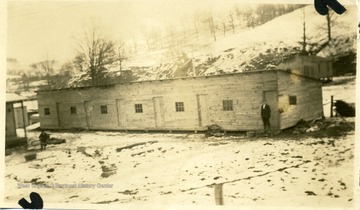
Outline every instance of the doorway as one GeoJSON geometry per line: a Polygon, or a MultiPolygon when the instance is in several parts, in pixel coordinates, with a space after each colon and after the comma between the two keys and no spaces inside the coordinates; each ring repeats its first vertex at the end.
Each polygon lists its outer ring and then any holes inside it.
{"type": "Polygon", "coordinates": [[[92,123],[92,112],[93,108],[90,101],[86,101],[84,102],[85,110],[86,120],[86,124],[87,128],[91,128],[93,126],[92,123]]]}
{"type": "Polygon", "coordinates": [[[270,107],[271,109],[270,126],[270,130],[275,131],[279,130],[280,125],[279,120],[278,103],[278,96],[277,91],[264,91],[263,94],[263,99],[265,99],[267,103],[270,107]]]}
{"type": "Polygon", "coordinates": [[[118,126],[124,128],[126,127],[126,117],[125,104],[125,100],[123,99],[116,99],[117,114],[118,126]]]}
{"type": "Polygon", "coordinates": [[[155,122],[155,126],[158,127],[163,127],[164,125],[163,107],[163,97],[154,97],[153,100],[154,106],[155,122]]]}
{"type": "Polygon", "coordinates": [[[199,126],[201,127],[205,127],[205,126],[209,125],[208,108],[207,99],[207,95],[205,94],[199,94],[198,96],[197,94],[198,111],[199,126]]]}

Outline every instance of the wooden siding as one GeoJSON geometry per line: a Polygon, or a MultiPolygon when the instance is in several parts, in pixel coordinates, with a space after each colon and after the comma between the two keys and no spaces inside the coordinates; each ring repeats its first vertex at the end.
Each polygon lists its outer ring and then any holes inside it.
{"type": "Polygon", "coordinates": [[[147,129],[154,128],[155,126],[155,116],[154,112],[153,99],[151,98],[145,98],[141,99],[139,98],[135,100],[125,100],[123,106],[124,106],[123,113],[124,111],[124,116],[126,123],[122,128],[125,129],[136,129],[140,128],[143,129],[147,129]],[[135,104],[142,104],[142,108],[143,112],[139,113],[135,113],[135,104]]]}
{"type": "Polygon", "coordinates": [[[279,102],[278,108],[280,115],[280,121],[281,123],[280,128],[283,129],[293,126],[302,119],[306,121],[311,120],[322,117],[323,112],[322,99],[322,82],[313,79],[309,79],[299,76],[279,71],[278,74],[279,81],[278,86],[279,102]],[[296,105],[290,105],[289,96],[296,96],[297,101],[296,105]]]}
{"type": "Polygon", "coordinates": [[[261,72],[218,76],[133,83],[111,86],[80,89],[72,89],[43,92],[38,93],[41,128],[80,128],[103,129],[114,129],[125,130],[129,129],[160,130],[202,130],[211,124],[217,124],[228,130],[262,130],[262,123],[259,112],[259,107],[266,92],[273,92],[272,116],[277,122],[272,122],[273,127],[279,125],[281,129],[295,125],[300,119],[311,120],[322,116],[322,103],[321,82],[316,80],[307,78],[282,71],[265,71],[261,72]],[[233,110],[223,111],[223,100],[233,100],[233,110]],[[184,102],[184,112],[176,112],[175,102],[184,102]],[[297,96],[297,105],[290,105],[288,96],[297,96]],[[135,113],[135,104],[142,104],[143,113],[135,113]],[[106,105],[108,114],[101,114],[100,105],[106,105]],[[70,113],[70,107],[75,106],[77,110],[76,115],[70,113]],[[50,115],[44,115],[44,108],[50,108],[50,115]],[[276,118],[277,110],[281,114],[276,118]]]}
{"type": "Polygon", "coordinates": [[[140,82],[101,87],[70,89],[38,92],[38,99],[41,128],[80,128],[103,129],[114,129],[125,130],[129,129],[184,130],[205,130],[207,125],[216,124],[228,130],[259,130],[263,129],[261,118],[259,113],[264,91],[277,91],[277,71],[260,71],[255,72],[227,75],[167,80],[140,82]],[[233,100],[233,110],[223,111],[223,100],[233,100]],[[175,102],[184,102],[184,112],[176,112],[175,102]],[[135,113],[135,104],[143,104],[143,113],[135,113]],[[107,105],[108,114],[100,114],[100,105],[107,105]],[[77,115],[71,115],[70,106],[77,106],[77,115]],[[44,108],[50,108],[50,115],[44,115],[44,108]]]}
{"type": "Polygon", "coordinates": [[[83,103],[76,103],[70,102],[68,103],[58,102],[57,105],[58,112],[62,114],[59,114],[59,127],[64,128],[82,128],[86,127],[86,119],[85,108],[83,103]],[[71,114],[70,110],[72,106],[76,108],[76,114],[71,114]]]}
{"type": "Polygon", "coordinates": [[[15,117],[14,112],[14,108],[12,103],[6,103],[6,137],[15,137],[17,136],[16,129],[15,117]]]}
{"type": "MultiPolygon", "coordinates": [[[[44,125],[45,128],[60,128],[59,125],[59,123],[57,111],[57,106],[55,101],[51,102],[51,99],[47,99],[45,103],[44,104],[40,104],[38,105],[39,109],[39,113],[41,125],[44,125]],[[49,108],[50,112],[50,114],[49,115],[45,115],[45,108],[49,108]]],[[[67,120],[68,122],[71,120],[67,120]]],[[[40,103],[40,100],[39,101],[40,103]]]]}
{"type": "Polygon", "coordinates": [[[22,109],[21,105],[20,107],[14,107],[14,111],[16,126],[16,128],[23,128],[29,125],[28,123],[27,110],[26,106],[25,105],[22,109]],[[24,124],[25,121],[25,126],[24,124]]]}
{"type": "Polygon", "coordinates": [[[311,57],[305,56],[297,56],[292,59],[279,65],[279,68],[285,70],[291,70],[291,72],[318,79],[326,78],[330,78],[333,77],[333,73],[332,64],[330,60],[327,60],[323,58],[316,57],[310,56],[311,57]]]}

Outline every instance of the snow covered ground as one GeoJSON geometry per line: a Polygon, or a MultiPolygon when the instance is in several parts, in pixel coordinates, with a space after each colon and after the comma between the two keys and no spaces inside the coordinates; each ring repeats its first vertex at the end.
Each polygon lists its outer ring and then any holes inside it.
{"type": "MultiPolygon", "coordinates": [[[[189,209],[206,206],[215,207],[214,184],[223,184],[223,197],[225,206],[268,206],[287,208],[291,206],[317,208],[321,207],[332,208],[351,208],[356,206],[358,186],[353,183],[359,181],[354,176],[354,163],[355,133],[351,130],[347,135],[338,138],[332,137],[317,138],[309,136],[290,135],[279,137],[263,137],[249,138],[243,135],[205,138],[203,134],[140,133],[96,132],[52,132],[51,137],[67,139],[65,144],[49,145],[46,151],[37,150],[33,151],[14,149],[11,154],[5,157],[5,182],[4,191],[6,204],[16,207],[20,197],[28,198],[29,193],[34,191],[39,193],[45,201],[45,207],[52,207],[54,203],[59,203],[63,206],[74,204],[99,204],[101,208],[109,208],[103,204],[120,205],[135,205],[135,209],[152,205],[186,205],[189,209]],[[35,151],[37,155],[36,160],[26,162],[24,155],[35,151]]],[[[349,102],[355,101],[355,96],[349,93],[348,100],[346,94],[340,94],[347,88],[351,90],[356,86],[353,78],[343,84],[324,87],[324,95],[331,95],[349,102]]],[[[38,139],[39,131],[32,131],[28,133],[30,140],[38,139]]],[[[334,121],[343,121],[339,117],[334,121]]],[[[350,122],[355,118],[349,118],[350,122]]]]}
{"type": "Polygon", "coordinates": [[[53,133],[52,136],[67,139],[67,143],[49,146],[46,151],[37,151],[37,159],[29,162],[24,159],[24,151],[14,151],[10,156],[6,156],[5,200],[15,204],[19,198],[28,196],[30,192],[37,191],[47,203],[120,204],[144,204],[215,205],[213,184],[223,183],[224,201],[226,205],[256,205],[330,207],[351,207],[354,203],[353,187],[354,133],[335,141],[335,147],[329,145],[330,139],[320,139],[308,138],[299,140],[291,139],[253,138],[242,137],[204,138],[204,134],[133,134],[102,132],[83,132],[79,133],[53,133]],[[117,152],[117,148],[144,142],[148,143],[117,152]],[[86,147],[85,152],[76,151],[82,146],[86,147]]]}

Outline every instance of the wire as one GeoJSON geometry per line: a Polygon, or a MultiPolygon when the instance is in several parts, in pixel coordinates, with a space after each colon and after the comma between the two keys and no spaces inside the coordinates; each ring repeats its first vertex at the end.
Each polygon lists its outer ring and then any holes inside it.
{"type": "MultiPolygon", "coordinates": [[[[20,17],[24,17],[27,16],[40,14],[45,13],[52,12],[52,10],[47,10],[49,11],[41,11],[33,12],[21,15],[9,16],[8,15],[8,19],[16,18],[20,17]]],[[[67,8],[72,7],[75,5],[79,5],[81,3],[76,3],[69,5],[55,9],[53,9],[57,11],[58,10],[67,8]]]]}

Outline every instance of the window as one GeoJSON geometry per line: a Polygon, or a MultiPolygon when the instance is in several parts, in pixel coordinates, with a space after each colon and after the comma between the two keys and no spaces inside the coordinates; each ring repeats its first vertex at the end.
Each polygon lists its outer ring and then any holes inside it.
{"type": "Polygon", "coordinates": [[[223,100],[223,111],[233,111],[233,100],[223,100]]]}
{"type": "Polygon", "coordinates": [[[143,111],[142,104],[135,104],[135,113],[143,113],[143,111]]]}
{"type": "Polygon", "coordinates": [[[175,102],[176,113],[177,112],[184,112],[184,102],[175,102]]]}
{"type": "Polygon", "coordinates": [[[50,108],[44,108],[44,114],[46,115],[50,115],[50,108]]]}
{"type": "Polygon", "coordinates": [[[297,97],[295,96],[289,96],[289,104],[292,105],[296,105],[297,103],[297,97]]]}
{"type": "Polygon", "coordinates": [[[71,108],[70,106],[70,111],[71,115],[76,115],[77,114],[77,110],[76,107],[72,106],[71,108]]]}
{"type": "Polygon", "coordinates": [[[106,105],[102,105],[100,106],[101,112],[101,114],[107,114],[108,113],[107,106],[106,105]]]}

